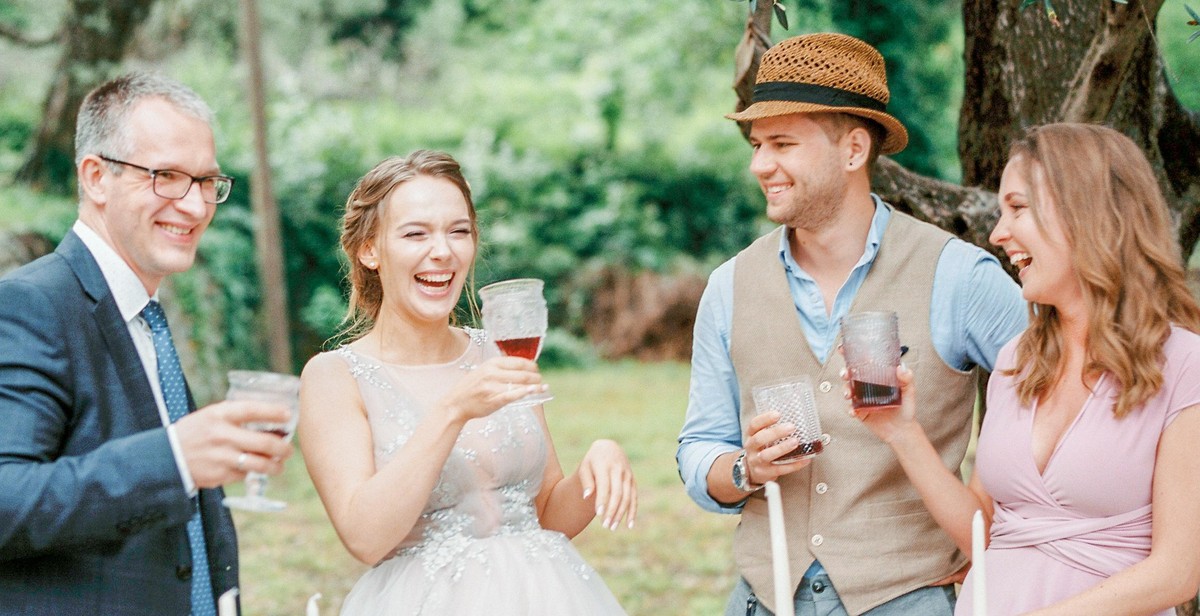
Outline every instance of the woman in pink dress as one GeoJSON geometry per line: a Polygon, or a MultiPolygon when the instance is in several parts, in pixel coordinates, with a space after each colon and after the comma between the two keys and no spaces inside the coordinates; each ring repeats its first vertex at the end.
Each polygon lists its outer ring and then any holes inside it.
{"type": "Polygon", "coordinates": [[[341,606],[343,616],[405,615],[620,616],[625,613],[596,571],[585,562],[569,541],[598,516],[609,529],[634,522],[637,490],[622,447],[607,439],[594,442],[573,474],[563,474],[541,406],[510,405],[526,395],[546,390],[534,361],[502,355],[483,330],[454,326],[453,315],[474,267],[479,234],[470,189],[456,161],[444,153],[421,150],[404,157],[388,158],[365,175],[350,195],[343,220],[342,246],[350,265],[352,343],[312,358],[302,373],[300,446],[318,493],[340,539],[353,556],[373,567],[360,578],[341,606]]]}
{"type": "MultiPolygon", "coordinates": [[[[973,512],[982,510],[990,528],[990,543],[985,553],[987,615],[1032,614],[1173,614],[1172,607],[1196,596],[1200,581],[1200,519],[1200,458],[1194,451],[1200,431],[1200,311],[1187,286],[1168,211],[1148,162],[1136,144],[1110,128],[1080,124],[1055,124],[1029,129],[1013,147],[999,187],[1000,219],[991,236],[1016,266],[1030,310],[1030,327],[1001,351],[987,394],[988,409],[977,448],[975,471],[966,487],[942,464],[915,419],[920,413],[910,371],[900,368],[905,403],[900,409],[863,414],[863,422],[893,449],[932,513],[965,553],[970,553],[973,512]]],[[[976,578],[967,576],[955,615],[972,615],[976,578]]]]}

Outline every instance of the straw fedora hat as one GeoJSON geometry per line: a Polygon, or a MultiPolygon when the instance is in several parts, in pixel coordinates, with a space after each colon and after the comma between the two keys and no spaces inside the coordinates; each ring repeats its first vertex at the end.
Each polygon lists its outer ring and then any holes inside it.
{"type": "Polygon", "coordinates": [[[757,75],[752,104],[742,111],[725,115],[729,120],[746,121],[796,113],[833,112],[847,113],[874,120],[886,130],[886,136],[879,150],[883,155],[902,151],[909,141],[906,129],[896,118],[885,111],[890,98],[883,56],[878,51],[863,41],[847,35],[832,33],[817,33],[784,39],[763,54],[757,75]]]}

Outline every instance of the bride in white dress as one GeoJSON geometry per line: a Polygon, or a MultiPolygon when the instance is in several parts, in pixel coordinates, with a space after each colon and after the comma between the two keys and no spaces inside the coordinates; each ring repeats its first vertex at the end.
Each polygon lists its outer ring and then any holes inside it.
{"type": "Polygon", "coordinates": [[[356,584],[343,603],[342,615],[409,614],[448,615],[602,615],[625,614],[598,574],[582,558],[569,541],[597,516],[608,529],[634,525],[637,487],[621,446],[607,439],[594,442],[574,474],[564,477],[540,407],[506,407],[527,394],[546,390],[534,361],[502,356],[483,331],[452,326],[452,316],[474,262],[478,238],[474,205],[458,164],[446,154],[423,150],[383,161],[361,179],[347,201],[341,244],[350,261],[352,331],[362,335],[346,346],[311,358],[302,375],[300,443],[308,469],[339,538],[354,557],[373,566],[356,584]]]}

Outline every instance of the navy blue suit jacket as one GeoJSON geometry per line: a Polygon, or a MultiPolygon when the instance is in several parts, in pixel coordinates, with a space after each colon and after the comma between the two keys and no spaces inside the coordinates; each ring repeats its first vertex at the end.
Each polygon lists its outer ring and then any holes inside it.
{"type": "MultiPolygon", "coordinates": [[[[0,279],[0,615],[187,615],[190,609],[191,557],[184,528],[195,503],[185,492],[144,368],[101,271],[83,242],[71,231],[55,251],[0,279]]],[[[215,596],[238,584],[235,530],[219,489],[199,491],[215,596]]]]}

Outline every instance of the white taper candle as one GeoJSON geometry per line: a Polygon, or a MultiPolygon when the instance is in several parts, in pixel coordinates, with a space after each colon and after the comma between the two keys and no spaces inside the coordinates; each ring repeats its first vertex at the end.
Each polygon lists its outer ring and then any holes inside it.
{"type": "Polygon", "coordinates": [[[237,616],[237,597],[239,592],[237,586],[225,592],[218,598],[217,607],[219,616],[237,616]]]}
{"type": "Polygon", "coordinates": [[[985,559],[984,555],[985,547],[984,523],[982,511],[977,510],[973,516],[972,529],[972,559],[973,616],[986,616],[987,611],[986,594],[985,559]]]}
{"type": "Polygon", "coordinates": [[[778,484],[773,481],[767,481],[764,487],[768,505],[769,523],[774,575],[775,597],[775,616],[794,616],[794,610],[790,574],[790,568],[780,489],[778,484]]]}
{"type": "Polygon", "coordinates": [[[322,594],[318,592],[312,595],[308,600],[306,608],[306,616],[319,616],[318,600],[322,598],[322,594]]]}

